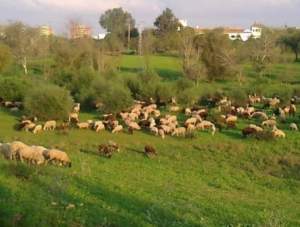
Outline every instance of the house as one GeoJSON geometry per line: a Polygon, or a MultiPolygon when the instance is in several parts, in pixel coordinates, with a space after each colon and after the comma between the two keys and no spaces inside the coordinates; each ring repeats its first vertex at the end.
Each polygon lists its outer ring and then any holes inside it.
{"type": "MultiPolygon", "coordinates": [[[[262,34],[262,29],[261,25],[255,24],[249,29],[236,28],[232,28],[228,27],[223,28],[224,32],[224,34],[228,35],[229,39],[233,41],[236,40],[240,40],[245,42],[249,40],[250,38],[257,39],[261,38],[262,34]]],[[[209,31],[213,29],[206,28],[202,28],[196,27],[195,31],[196,29],[197,34],[201,35],[209,31]]]]}

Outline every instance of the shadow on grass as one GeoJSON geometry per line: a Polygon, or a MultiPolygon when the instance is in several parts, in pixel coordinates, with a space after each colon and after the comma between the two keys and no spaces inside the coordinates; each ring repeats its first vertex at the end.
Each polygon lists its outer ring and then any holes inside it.
{"type": "Polygon", "coordinates": [[[160,77],[166,80],[173,81],[175,81],[181,78],[179,77],[182,77],[182,73],[178,71],[174,70],[166,69],[156,69],[156,71],[160,77]]]}

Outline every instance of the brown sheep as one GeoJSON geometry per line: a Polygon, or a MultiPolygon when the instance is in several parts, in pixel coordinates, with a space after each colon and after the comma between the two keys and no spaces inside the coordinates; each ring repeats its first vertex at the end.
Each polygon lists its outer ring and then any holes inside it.
{"type": "Polygon", "coordinates": [[[156,149],[154,147],[147,145],[146,147],[145,145],[144,151],[145,155],[149,157],[155,155],[157,155],[156,149]]]}

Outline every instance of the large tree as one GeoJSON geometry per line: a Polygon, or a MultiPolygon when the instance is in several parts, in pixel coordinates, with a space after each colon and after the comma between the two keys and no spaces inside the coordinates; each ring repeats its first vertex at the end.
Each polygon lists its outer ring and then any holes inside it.
{"type": "Polygon", "coordinates": [[[134,29],[135,25],[135,21],[130,13],[125,11],[121,8],[113,8],[115,9],[110,9],[106,11],[103,15],[101,15],[99,22],[102,27],[107,30],[107,32],[111,33],[118,36],[119,38],[124,39],[129,26],[130,26],[130,29],[134,29]]]}
{"type": "Polygon", "coordinates": [[[0,73],[4,71],[10,64],[12,60],[12,56],[10,48],[8,46],[1,43],[0,44],[0,73]]]}
{"type": "Polygon", "coordinates": [[[200,48],[202,48],[201,57],[207,71],[207,75],[209,80],[224,79],[233,73],[235,66],[234,55],[234,51],[230,45],[230,41],[227,35],[225,35],[223,29],[215,29],[204,34],[204,36],[198,39],[197,45],[200,48]]]}
{"type": "Polygon", "coordinates": [[[178,19],[174,14],[171,9],[167,8],[166,8],[161,15],[157,17],[154,23],[154,24],[157,28],[159,33],[162,35],[173,32],[177,31],[178,29],[181,25],[178,19]]]}
{"type": "Polygon", "coordinates": [[[282,35],[282,37],[280,39],[280,43],[284,45],[284,46],[292,51],[295,55],[295,61],[297,61],[299,60],[300,46],[300,30],[298,29],[292,28],[288,28],[286,32],[286,34],[282,35]]]}
{"type": "Polygon", "coordinates": [[[38,45],[38,41],[40,37],[39,32],[39,30],[35,28],[29,27],[19,22],[15,22],[7,26],[4,30],[5,36],[4,41],[11,49],[18,63],[22,65],[25,74],[28,74],[28,64],[29,58],[33,57],[31,56],[36,56],[36,50],[39,50],[38,45]]]}

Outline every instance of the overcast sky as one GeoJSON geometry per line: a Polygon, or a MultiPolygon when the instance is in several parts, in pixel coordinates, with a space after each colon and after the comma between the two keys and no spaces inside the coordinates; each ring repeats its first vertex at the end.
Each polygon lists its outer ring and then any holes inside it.
{"type": "Polygon", "coordinates": [[[188,20],[189,25],[202,27],[223,26],[231,26],[247,28],[255,21],[274,26],[282,26],[287,25],[300,26],[300,0],[203,0],[0,0],[0,22],[20,20],[28,24],[35,25],[49,24],[53,27],[55,31],[61,33],[66,30],[68,21],[73,20],[77,20],[87,24],[93,27],[93,33],[95,34],[103,31],[98,24],[99,17],[105,10],[115,7],[122,7],[132,13],[138,23],[142,23],[146,26],[152,25],[155,18],[164,8],[168,7],[172,9],[178,18],[188,20]]]}

